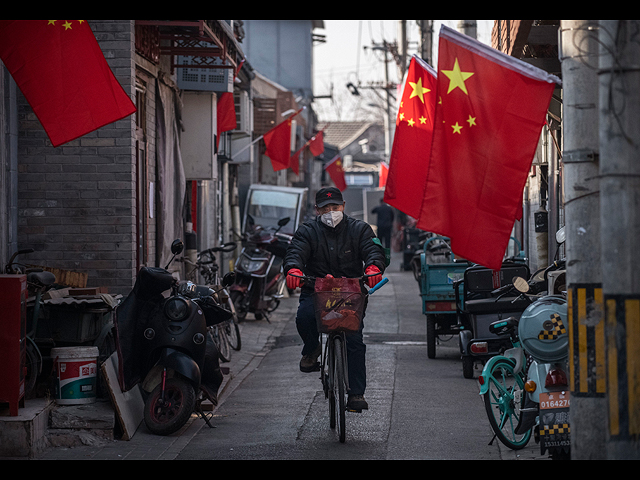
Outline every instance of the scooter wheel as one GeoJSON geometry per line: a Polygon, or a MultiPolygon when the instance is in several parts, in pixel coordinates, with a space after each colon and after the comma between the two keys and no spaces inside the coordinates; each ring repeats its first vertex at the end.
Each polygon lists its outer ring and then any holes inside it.
{"type": "Polygon", "coordinates": [[[145,401],[144,420],[147,427],[153,434],[164,436],[174,433],[184,426],[194,410],[196,402],[196,395],[193,386],[185,380],[179,377],[174,377],[166,380],[164,396],[164,400],[162,400],[162,383],[156,387],[145,401]]]}

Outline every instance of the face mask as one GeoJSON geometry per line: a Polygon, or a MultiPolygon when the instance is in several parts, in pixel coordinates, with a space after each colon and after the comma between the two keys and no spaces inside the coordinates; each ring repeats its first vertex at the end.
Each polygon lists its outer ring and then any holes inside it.
{"type": "Polygon", "coordinates": [[[321,215],[321,222],[330,227],[334,228],[342,221],[343,217],[343,211],[331,211],[321,215]]]}

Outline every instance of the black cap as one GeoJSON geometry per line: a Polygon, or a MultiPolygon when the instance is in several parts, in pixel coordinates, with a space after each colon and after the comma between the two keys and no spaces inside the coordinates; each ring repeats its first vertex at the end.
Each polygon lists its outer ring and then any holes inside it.
{"type": "Polygon", "coordinates": [[[341,192],[338,188],[334,187],[327,187],[319,190],[316,195],[316,207],[321,208],[329,204],[343,204],[343,198],[341,192]]]}

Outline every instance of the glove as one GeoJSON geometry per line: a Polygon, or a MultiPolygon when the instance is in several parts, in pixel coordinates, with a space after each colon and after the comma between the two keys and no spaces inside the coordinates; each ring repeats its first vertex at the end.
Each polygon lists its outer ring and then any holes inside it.
{"type": "Polygon", "coordinates": [[[379,274],[371,277],[367,277],[366,281],[369,288],[373,287],[382,280],[382,276],[379,268],[374,265],[370,265],[370,266],[366,268],[365,273],[366,275],[379,274]]]}
{"type": "Polygon", "coordinates": [[[288,273],[286,279],[287,286],[291,291],[301,286],[303,279],[291,275],[303,276],[303,272],[296,268],[292,268],[288,273]]]}

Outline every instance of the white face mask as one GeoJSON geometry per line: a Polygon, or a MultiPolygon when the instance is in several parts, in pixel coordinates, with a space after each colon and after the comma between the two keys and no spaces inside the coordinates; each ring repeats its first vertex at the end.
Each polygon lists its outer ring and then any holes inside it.
{"type": "Polygon", "coordinates": [[[321,215],[321,222],[330,227],[334,228],[342,221],[343,217],[343,211],[331,211],[321,215]]]}

